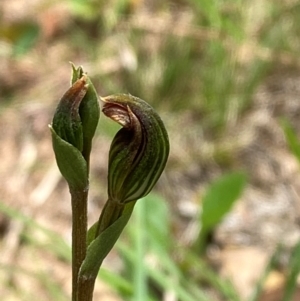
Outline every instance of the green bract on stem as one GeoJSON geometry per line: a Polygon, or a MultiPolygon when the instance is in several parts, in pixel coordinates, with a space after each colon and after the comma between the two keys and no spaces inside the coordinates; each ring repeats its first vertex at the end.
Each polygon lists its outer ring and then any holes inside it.
{"type": "Polygon", "coordinates": [[[52,136],[52,142],[57,164],[61,173],[68,183],[70,189],[79,190],[79,191],[87,188],[88,182],[87,162],[82,155],[83,145],[83,130],[79,110],[80,105],[88,89],[87,80],[87,76],[83,76],[75,82],[64,94],[59,103],[53,118],[52,125],[50,125],[52,136]]]}
{"type": "Polygon", "coordinates": [[[62,174],[72,189],[79,190],[87,188],[88,182],[89,160],[93,137],[99,120],[100,113],[100,109],[98,100],[98,96],[94,87],[88,76],[83,72],[82,67],[75,68],[72,64],[73,71],[71,83],[73,85],[68,89],[60,100],[52,121],[50,127],[52,134],[52,143],[58,166],[62,174]]]}

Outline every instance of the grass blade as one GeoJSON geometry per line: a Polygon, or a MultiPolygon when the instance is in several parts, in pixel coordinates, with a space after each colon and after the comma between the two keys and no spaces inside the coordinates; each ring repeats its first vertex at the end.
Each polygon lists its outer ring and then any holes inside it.
{"type": "Polygon", "coordinates": [[[283,300],[281,301],[291,301],[293,297],[295,290],[297,286],[297,278],[300,272],[300,242],[298,242],[296,246],[295,246],[292,254],[291,257],[288,268],[289,268],[289,272],[286,283],[283,300]]]}

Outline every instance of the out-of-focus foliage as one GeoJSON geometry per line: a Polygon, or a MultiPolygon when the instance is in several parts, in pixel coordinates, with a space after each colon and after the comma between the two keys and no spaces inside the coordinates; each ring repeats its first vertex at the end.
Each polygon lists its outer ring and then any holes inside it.
{"type": "Polygon", "coordinates": [[[202,211],[199,220],[201,229],[196,248],[202,250],[205,245],[205,240],[208,234],[221,220],[230,210],[235,202],[239,199],[246,183],[246,179],[245,174],[241,173],[234,173],[230,174],[227,174],[220,178],[212,184],[208,189],[202,200],[202,211]]]}

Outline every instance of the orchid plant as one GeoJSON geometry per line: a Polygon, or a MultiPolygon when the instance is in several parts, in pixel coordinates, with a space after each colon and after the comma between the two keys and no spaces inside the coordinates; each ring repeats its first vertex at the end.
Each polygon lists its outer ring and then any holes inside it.
{"type": "Polygon", "coordinates": [[[71,87],[67,90],[60,100],[51,125],[52,142],[58,168],[68,184],[71,197],[72,215],[72,301],[92,301],[95,281],[100,268],[103,261],[115,244],[127,223],[137,201],[149,193],[158,180],[165,167],[169,153],[169,141],[167,132],[161,118],[148,103],[132,95],[122,94],[99,97],[90,79],[81,67],[72,66],[71,87]],[[87,212],[89,185],[90,155],[92,148],[92,142],[100,116],[100,109],[99,100],[103,102],[102,113],[122,126],[114,138],[111,144],[108,161],[108,197],[98,221],[89,229],[87,227],[88,223],[87,212]]]}

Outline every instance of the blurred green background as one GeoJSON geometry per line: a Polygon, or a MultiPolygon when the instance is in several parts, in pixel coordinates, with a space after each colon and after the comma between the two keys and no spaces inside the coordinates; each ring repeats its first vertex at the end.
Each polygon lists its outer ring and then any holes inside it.
{"type": "MultiPolygon", "coordinates": [[[[237,0],[113,0],[109,1],[97,0],[1,0],[0,5],[0,233],[0,295],[2,300],[69,300],[71,280],[70,261],[71,212],[68,190],[56,167],[48,127],[59,99],[69,86],[71,71],[70,61],[84,67],[102,97],[113,93],[130,93],[149,102],[162,117],[170,135],[171,153],[165,172],[151,195],[138,202],[132,219],[113,252],[108,256],[96,287],[95,300],[185,301],[275,301],[300,300],[300,290],[297,284],[300,260],[299,204],[300,182],[299,172],[300,146],[298,139],[300,132],[300,62],[298,56],[300,48],[300,5],[297,1],[237,0]]],[[[97,218],[106,199],[107,156],[110,143],[118,127],[101,115],[92,156],[89,213],[91,225],[97,218]]]]}

